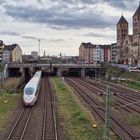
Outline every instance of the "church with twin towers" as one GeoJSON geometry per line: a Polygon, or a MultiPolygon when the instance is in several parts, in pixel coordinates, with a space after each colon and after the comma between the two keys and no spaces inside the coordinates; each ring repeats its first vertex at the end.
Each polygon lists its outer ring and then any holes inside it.
{"type": "Polygon", "coordinates": [[[117,59],[118,63],[123,64],[128,64],[133,66],[139,64],[140,64],[140,3],[134,14],[132,18],[133,23],[132,24],[133,33],[131,36],[129,33],[129,28],[128,23],[124,16],[122,15],[118,22],[116,26],[117,30],[117,59]]]}

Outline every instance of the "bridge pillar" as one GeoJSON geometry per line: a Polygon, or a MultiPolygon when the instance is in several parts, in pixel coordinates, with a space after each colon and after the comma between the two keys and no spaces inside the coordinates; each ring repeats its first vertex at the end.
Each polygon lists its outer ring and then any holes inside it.
{"type": "Polygon", "coordinates": [[[84,79],[85,75],[85,69],[84,67],[81,71],[81,75],[84,79]]]}
{"type": "Polygon", "coordinates": [[[3,78],[5,78],[5,79],[9,77],[9,70],[7,66],[7,63],[4,67],[3,74],[3,78]]]}
{"type": "Polygon", "coordinates": [[[61,75],[61,71],[62,70],[58,69],[57,74],[58,77],[62,76],[61,75]]]}
{"type": "Polygon", "coordinates": [[[20,70],[22,74],[22,77],[25,77],[25,71],[24,67],[21,67],[20,70]]]}
{"type": "Polygon", "coordinates": [[[33,76],[35,72],[35,67],[30,67],[29,70],[30,75],[33,76]]]}

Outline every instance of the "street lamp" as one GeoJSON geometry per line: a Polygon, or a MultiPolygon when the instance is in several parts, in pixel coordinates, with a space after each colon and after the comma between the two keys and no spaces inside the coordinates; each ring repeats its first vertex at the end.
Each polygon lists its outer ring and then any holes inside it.
{"type": "Polygon", "coordinates": [[[38,39],[38,63],[40,60],[40,39],[38,39]]]}
{"type": "Polygon", "coordinates": [[[38,54],[40,58],[40,39],[38,39],[38,54]]]}
{"type": "Polygon", "coordinates": [[[60,53],[60,62],[59,60],[60,69],[59,73],[60,79],[60,85],[62,85],[62,53],[60,53]]]}
{"type": "Polygon", "coordinates": [[[62,53],[60,53],[60,77],[62,77],[62,53]]]}

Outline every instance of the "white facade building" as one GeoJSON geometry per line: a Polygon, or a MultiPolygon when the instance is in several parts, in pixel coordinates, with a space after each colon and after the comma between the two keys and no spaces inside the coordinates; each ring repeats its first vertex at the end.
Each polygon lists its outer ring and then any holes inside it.
{"type": "Polygon", "coordinates": [[[104,56],[103,49],[102,49],[97,45],[95,49],[94,47],[93,54],[93,59],[94,63],[100,63],[104,61],[104,56]]]}
{"type": "Polygon", "coordinates": [[[117,45],[118,44],[115,43],[111,44],[111,48],[110,61],[112,63],[117,63],[117,45]]]}
{"type": "Polygon", "coordinates": [[[9,49],[5,48],[4,47],[3,54],[3,63],[9,63],[10,61],[10,53],[9,49]]]}

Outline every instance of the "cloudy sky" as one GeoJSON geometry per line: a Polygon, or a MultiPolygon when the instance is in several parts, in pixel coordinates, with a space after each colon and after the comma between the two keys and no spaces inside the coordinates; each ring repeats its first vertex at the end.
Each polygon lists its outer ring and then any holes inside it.
{"type": "Polygon", "coordinates": [[[9,44],[18,43],[23,51],[23,54],[30,54],[31,51],[38,51],[38,39],[40,39],[40,43],[41,47],[40,54],[43,55],[44,50],[47,55],[58,55],[60,52],[64,55],[78,55],[78,49],[81,42],[90,42],[94,44],[108,44],[116,42],[116,24],[123,12],[123,14],[129,23],[130,28],[129,31],[130,35],[132,32],[132,17],[139,4],[139,0],[122,0],[0,0],[0,39],[4,41],[5,44],[9,44]]]}

